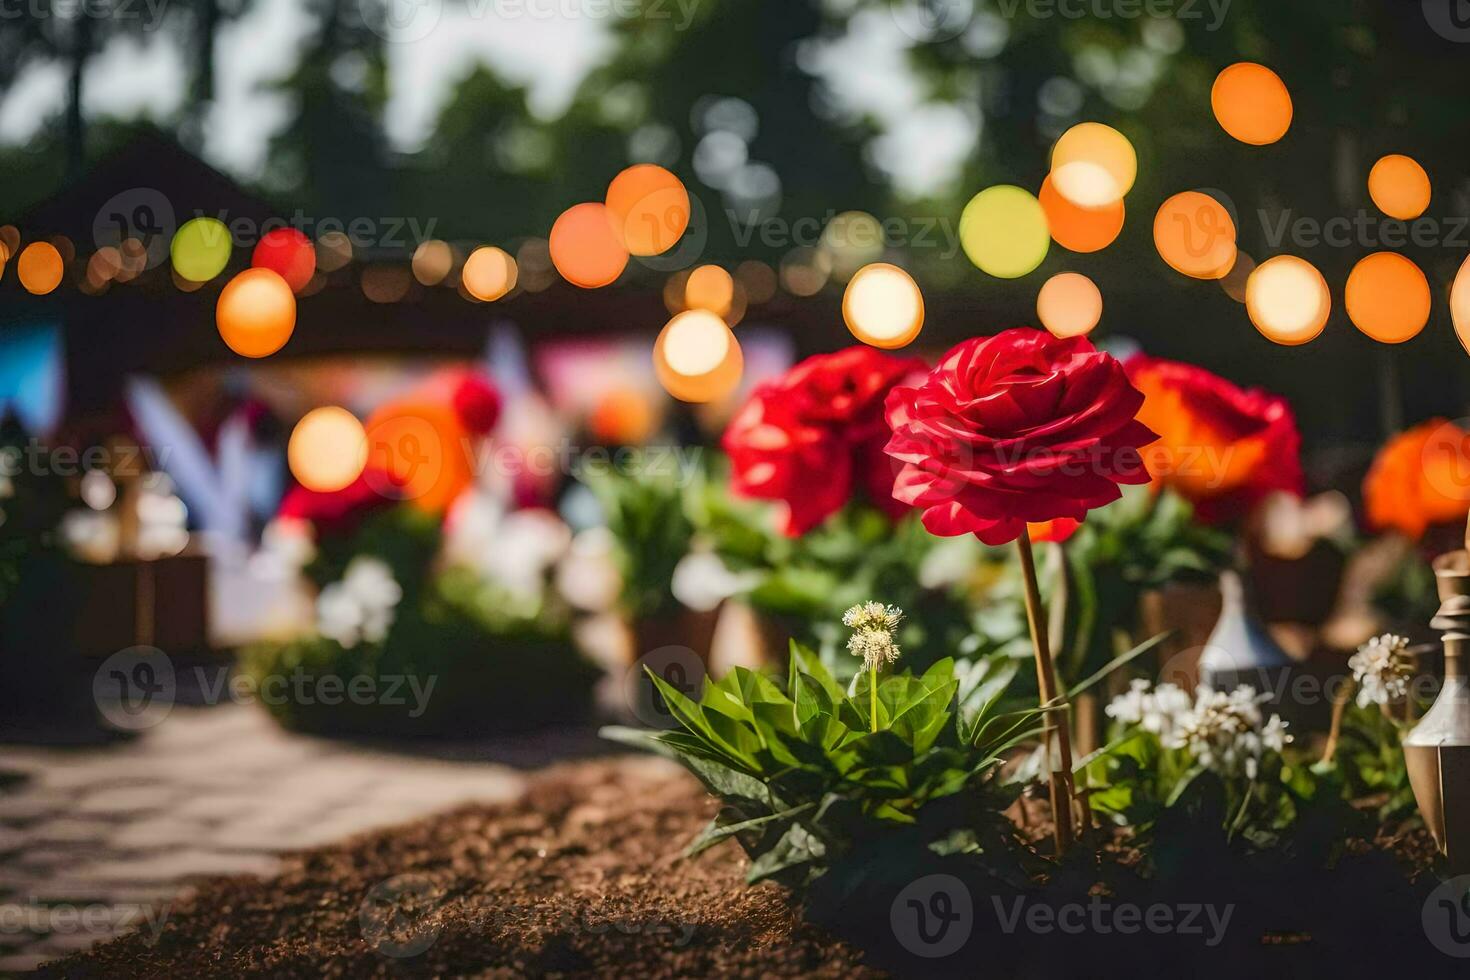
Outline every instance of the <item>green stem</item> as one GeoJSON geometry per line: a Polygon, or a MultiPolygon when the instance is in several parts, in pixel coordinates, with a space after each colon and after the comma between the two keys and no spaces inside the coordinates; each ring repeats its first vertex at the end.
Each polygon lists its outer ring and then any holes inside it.
{"type": "Polygon", "coordinates": [[[877,711],[878,705],[877,692],[877,666],[875,662],[870,668],[870,701],[871,731],[875,733],[878,729],[878,715],[877,711]]]}

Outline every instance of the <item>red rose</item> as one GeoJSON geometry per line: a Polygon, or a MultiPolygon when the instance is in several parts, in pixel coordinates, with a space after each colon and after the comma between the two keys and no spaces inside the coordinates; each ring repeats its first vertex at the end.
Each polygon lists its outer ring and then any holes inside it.
{"type": "Polygon", "coordinates": [[[1115,357],[1096,350],[1085,337],[1061,339],[1031,328],[1015,328],[990,337],[975,338],[952,348],[918,387],[897,387],[887,397],[887,417],[893,431],[885,452],[903,464],[893,490],[896,499],[923,509],[923,523],[933,534],[949,536],[973,533],[986,544],[1001,545],[1020,537],[1027,525],[1065,518],[1081,521],[1089,510],[1119,498],[1118,484],[1145,484],[1149,477],[1137,450],[1157,437],[1134,416],[1144,400],[1115,357]]]}
{"type": "Polygon", "coordinates": [[[780,501],[785,505],[784,533],[800,536],[843,507],[859,485],[872,503],[894,518],[905,509],[893,500],[894,469],[882,451],[890,433],[884,418],[884,399],[896,383],[922,374],[926,367],[920,358],[896,358],[865,346],[853,346],[837,352],[809,357],[779,377],[759,384],[725,432],[722,444],[732,463],[734,490],[743,496],[780,501]]]}
{"type": "Polygon", "coordinates": [[[395,502],[395,499],[379,491],[389,485],[388,476],[371,463],[368,468],[348,486],[335,491],[325,492],[310,490],[298,484],[291,487],[279,507],[277,516],[309,521],[320,536],[351,534],[372,513],[395,502]]]}
{"type": "Polygon", "coordinates": [[[1143,392],[1146,400],[1137,417],[1160,436],[1144,455],[1155,485],[1171,487],[1192,502],[1200,519],[1211,524],[1242,517],[1272,491],[1284,491],[1300,496],[1305,485],[1300,460],[1300,438],[1293,415],[1285,399],[1254,389],[1244,389],[1198,366],[1137,355],[1124,365],[1133,384],[1143,392]]]}

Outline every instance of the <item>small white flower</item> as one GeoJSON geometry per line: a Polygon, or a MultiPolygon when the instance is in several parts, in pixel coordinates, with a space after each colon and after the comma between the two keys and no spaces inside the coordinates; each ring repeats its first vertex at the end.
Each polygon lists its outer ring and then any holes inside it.
{"type": "Polygon", "coordinates": [[[396,607],[402,598],[402,588],[394,578],[388,565],[380,559],[368,556],[357,556],[349,563],[342,579],[323,588],[317,600],[317,629],[320,634],[350,648],[361,642],[380,643],[384,641],[394,620],[396,607]]]}
{"type": "Polygon", "coordinates": [[[1230,692],[1216,691],[1202,685],[1192,698],[1173,684],[1163,684],[1151,689],[1145,681],[1133,681],[1129,691],[1113,700],[1105,712],[1117,720],[1158,735],[1165,748],[1188,751],[1198,764],[1226,775],[1243,775],[1250,779],[1256,778],[1267,752],[1279,754],[1291,740],[1286,723],[1275,714],[1264,720],[1260,706],[1264,696],[1243,685],[1230,692]]]}
{"type": "Polygon", "coordinates": [[[1385,634],[1369,640],[1347,661],[1358,687],[1357,703],[1361,708],[1373,704],[1387,704],[1407,696],[1409,683],[1414,674],[1414,666],[1407,652],[1409,642],[1406,637],[1392,634],[1385,634]]]}
{"type": "Polygon", "coordinates": [[[862,657],[865,670],[871,670],[881,663],[896,661],[902,652],[894,640],[894,634],[904,615],[897,607],[872,601],[853,606],[844,613],[843,624],[854,631],[848,642],[848,650],[855,655],[862,657]]]}

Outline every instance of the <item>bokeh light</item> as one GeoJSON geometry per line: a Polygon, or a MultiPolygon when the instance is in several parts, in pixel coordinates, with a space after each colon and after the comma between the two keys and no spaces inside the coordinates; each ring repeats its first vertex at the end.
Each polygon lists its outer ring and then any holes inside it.
{"type": "Polygon", "coordinates": [[[85,275],[87,284],[94,290],[99,290],[109,284],[117,277],[123,266],[123,259],[119,249],[112,246],[104,246],[94,253],[88,261],[85,275]]]}
{"type": "Polygon", "coordinates": [[[518,269],[518,285],[523,289],[530,292],[539,292],[549,287],[557,276],[551,260],[548,242],[544,239],[532,238],[523,242],[517,250],[515,256],[518,269]]]}
{"type": "Polygon", "coordinates": [[[689,310],[673,317],[665,326],[656,340],[653,357],[656,376],[665,389],[675,398],[689,402],[708,402],[726,397],[738,387],[743,370],[743,356],[737,339],[724,321],[712,312],[704,310],[689,310]]]}
{"type": "Polygon", "coordinates": [[[413,283],[410,269],[398,263],[374,263],[363,267],[360,284],[363,294],[370,302],[385,304],[399,302],[406,298],[413,283]]]}
{"type": "Polygon", "coordinates": [[[549,243],[551,259],[556,269],[568,282],[583,288],[597,288],[611,284],[621,275],[629,259],[629,254],[616,230],[613,217],[606,206],[600,203],[582,203],[569,208],[558,217],[551,230],[549,243]]]}
{"type": "Polygon", "coordinates": [[[1024,189],[1011,185],[996,185],[980,192],[964,207],[959,226],[961,245],[972,263],[984,272],[999,278],[1018,278],[1034,270],[1044,259],[1049,248],[1050,234],[1045,213],[1037,199],[1024,189]]]}
{"type": "Polygon", "coordinates": [[[515,287],[517,279],[517,268],[515,260],[506,252],[498,247],[482,246],[470,254],[461,271],[461,281],[464,289],[474,298],[488,302],[503,298],[515,287]]]}
{"type": "Polygon", "coordinates": [[[1466,257],[1459,268],[1450,289],[1450,307],[1452,322],[1458,338],[1466,353],[1470,355],[1470,256],[1466,257]]]}
{"type": "Polygon", "coordinates": [[[1163,202],[1156,214],[1153,229],[1154,241],[1159,254],[1170,267],[1185,275],[1200,279],[1218,279],[1224,277],[1235,264],[1237,231],[1231,216],[1221,203],[1209,195],[1198,191],[1186,191],[1174,195],[1163,202]]]}
{"type": "Polygon", "coordinates": [[[1324,328],[1330,312],[1331,300],[1326,281],[1312,264],[1296,256],[1279,255],[1260,263],[1248,277],[1246,291],[1246,307],[1251,321],[1264,336],[1276,343],[1290,346],[1303,344],[1316,338],[1324,328]]]}
{"type": "Polygon", "coordinates": [[[197,217],[186,222],[177,230],[171,242],[170,251],[173,268],[182,278],[196,282],[207,282],[219,275],[227,265],[232,251],[232,243],[229,231],[221,221],[207,217],[197,217]]]}
{"type": "Polygon", "coordinates": [[[329,406],[315,409],[305,415],[297,424],[290,437],[287,449],[289,467],[296,481],[309,490],[320,492],[334,492],[351,484],[360,476],[367,462],[368,448],[365,430],[357,418],[344,408],[329,406]]]}
{"type": "Polygon", "coordinates": [[[729,316],[734,302],[735,284],[730,274],[720,266],[711,264],[698,267],[691,272],[684,284],[682,303],[683,309],[705,309],[725,319],[729,316]]]}
{"type": "Polygon", "coordinates": [[[1227,274],[1219,280],[1222,289],[1234,301],[1243,305],[1246,301],[1246,288],[1249,277],[1256,267],[1256,263],[1251,256],[1242,251],[1237,250],[1235,260],[1227,274]]]}
{"type": "Polygon", "coordinates": [[[316,256],[317,266],[322,272],[331,273],[343,268],[352,260],[353,254],[352,242],[344,231],[327,231],[320,236],[317,243],[316,256]]]}
{"type": "Polygon", "coordinates": [[[1071,202],[1057,191],[1052,179],[1049,175],[1043,182],[1038,198],[1046,216],[1051,236],[1059,245],[1073,252],[1084,253],[1096,252],[1110,245],[1120,233],[1125,221],[1125,205],[1121,199],[1101,208],[1082,208],[1071,202]]]}
{"type": "Polygon", "coordinates": [[[448,276],[453,266],[454,258],[453,251],[447,243],[441,240],[434,239],[424,241],[417,246],[412,257],[411,264],[413,274],[419,283],[425,286],[437,286],[448,276]]]}
{"type": "Polygon", "coordinates": [[[216,322],[221,337],[234,352],[243,356],[257,358],[273,354],[288,341],[294,329],[296,317],[296,299],[290,287],[279,274],[269,269],[251,268],[238,273],[221,291],[216,307],[216,322]]]}
{"type": "Polygon", "coordinates": [[[827,258],[830,275],[845,283],[860,269],[882,257],[885,245],[882,225],[874,215],[861,211],[847,211],[835,215],[824,227],[818,248],[827,258]]]}
{"type": "Polygon", "coordinates": [[[735,272],[735,278],[743,289],[750,304],[758,305],[768,302],[773,298],[778,284],[776,272],[764,262],[757,260],[745,260],[738,265],[735,272]]]}
{"type": "Polygon", "coordinates": [[[296,228],[284,227],[271,230],[262,237],[253,251],[251,261],[252,267],[269,269],[279,274],[287,283],[294,293],[299,293],[310,281],[316,269],[316,253],[311,240],[296,228]]]}
{"type": "Polygon", "coordinates": [[[1074,205],[1085,208],[1104,208],[1119,201],[1131,190],[1137,176],[1137,158],[1133,146],[1121,132],[1102,123],[1086,122],[1071,127],[1059,138],[1052,151],[1050,176],[1057,192],[1074,205]]]}
{"type": "Polygon", "coordinates": [[[1227,134],[1242,142],[1253,145],[1265,145],[1276,142],[1284,136],[1291,124],[1293,112],[1291,97],[1281,78],[1268,68],[1252,62],[1240,62],[1227,67],[1217,77],[1211,89],[1211,104],[1215,117],[1227,134]]]}
{"type": "Polygon", "coordinates": [[[686,230],[690,219],[690,203],[687,191],[678,177],[662,167],[651,164],[638,164],[623,170],[610,183],[604,202],[615,223],[615,227],[627,251],[633,255],[650,256],[662,253],[673,247],[686,230]]]}
{"type": "Polygon", "coordinates": [[[1037,299],[1037,315],[1043,326],[1056,337],[1064,338],[1087,335],[1096,327],[1102,315],[1102,299],[1099,289],[1091,279],[1079,273],[1065,272],[1053,276],[1041,287],[1037,299]]]}
{"type": "Polygon", "coordinates": [[[1422,215],[1429,205],[1432,193],[1431,182],[1425,169],[1413,158],[1400,154],[1390,154],[1379,159],[1370,170],[1368,185],[1370,196],[1376,206],[1388,216],[1402,220],[1411,220],[1422,215]]]}
{"type": "Polygon", "coordinates": [[[790,251],[783,257],[780,265],[779,276],[782,287],[790,294],[800,297],[812,296],[821,291],[829,280],[831,273],[830,260],[822,250],[808,246],[801,246],[790,251]]]}
{"type": "Polygon", "coordinates": [[[1401,343],[1417,335],[1427,323],[1431,306],[1431,295],[1427,278],[1416,264],[1404,256],[1390,252],[1376,252],[1361,259],[1350,272],[1345,289],[1344,304],[1350,320],[1367,336],[1384,343],[1401,343]]]}
{"type": "Polygon", "coordinates": [[[55,246],[49,242],[39,241],[30,243],[19,254],[16,265],[17,273],[21,285],[32,294],[45,295],[56,289],[63,277],[64,265],[61,255],[55,246]]]}
{"type": "Polygon", "coordinates": [[[906,271],[888,263],[875,263],[865,267],[852,277],[844,293],[842,305],[843,317],[851,333],[862,342],[882,349],[897,349],[912,343],[923,326],[925,312],[922,294],[916,283],[906,271]]]}
{"type": "Polygon", "coordinates": [[[368,486],[381,495],[404,500],[417,509],[431,513],[443,513],[474,480],[472,442],[451,401],[433,393],[417,392],[378,407],[365,422],[371,466],[366,472],[368,486]]]}

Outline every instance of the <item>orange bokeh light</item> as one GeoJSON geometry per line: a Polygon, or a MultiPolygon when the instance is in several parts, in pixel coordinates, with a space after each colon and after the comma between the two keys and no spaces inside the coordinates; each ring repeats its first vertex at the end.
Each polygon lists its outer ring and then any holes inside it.
{"type": "Polygon", "coordinates": [[[1371,169],[1368,179],[1370,197],[1378,208],[1390,217],[1402,220],[1411,220],[1422,215],[1429,205],[1432,192],[1431,183],[1427,173],[1417,161],[1402,154],[1390,154],[1379,159],[1371,169]]]}
{"type": "Polygon", "coordinates": [[[1046,215],[1051,236],[1059,245],[1073,252],[1085,253],[1096,252],[1112,244],[1122,229],[1125,219],[1125,205],[1121,199],[1101,208],[1083,208],[1074,204],[1059,193],[1049,175],[1043,182],[1038,199],[1046,215]]]}
{"type": "Polygon", "coordinates": [[[1272,70],[1256,63],[1240,62],[1227,67],[1217,76],[1211,91],[1211,105],[1217,121],[1228,134],[1239,141],[1253,145],[1264,145],[1276,142],[1284,136],[1291,124],[1293,113],[1291,97],[1281,78],[1272,70]]]}
{"type": "Polygon", "coordinates": [[[640,256],[657,255],[673,247],[686,230],[690,219],[690,203],[687,191],[679,178],[664,168],[649,163],[630,166],[617,175],[610,184],[605,199],[606,208],[613,217],[616,229],[629,253],[640,256]]]}
{"type": "Polygon", "coordinates": [[[881,349],[896,349],[906,346],[916,338],[924,324],[925,308],[922,293],[915,281],[905,270],[887,263],[875,263],[864,267],[855,274],[845,289],[842,306],[844,319],[851,333],[862,342],[881,349]]]}
{"type": "Polygon", "coordinates": [[[221,337],[234,352],[246,357],[259,358],[275,353],[288,341],[294,330],[296,318],[296,300],[289,284],[277,273],[267,268],[250,268],[238,273],[221,291],[216,307],[216,323],[221,337]]]}
{"type": "Polygon", "coordinates": [[[1424,328],[1430,314],[1431,296],[1427,278],[1417,265],[1402,255],[1389,252],[1377,252],[1365,257],[1354,266],[1347,279],[1344,302],[1349,317],[1358,329],[1375,340],[1385,343],[1401,343],[1414,337],[1424,328]]]}
{"type": "Polygon", "coordinates": [[[23,287],[32,294],[43,295],[50,293],[59,285],[63,276],[63,260],[57,248],[49,242],[37,241],[28,245],[21,251],[17,261],[17,274],[23,287]]]}
{"type": "Polygon", "coordinates": [[[723,318],[727,318],[734,302],[734,281],[730,274],[719,265],[703,265],[693,270],[685,281],[683,291],[683,307],[687,309],[705,309],[723,318]]]}
{"type": "Polygon", "coordinates": [[[1057,141],[1051,155],[1051,178],[1058,193],[1073,204],[1085,208],[1105,208],[1119,201],[1131,190],[1137,175],[1136,153],[1130,141],[1119,131],[1102,123],[1084,122],[1071,127],[1057,141]]]}
{"type": "Polygon", "coordinates": [[[1161,258],[1173,269],[1185,275],[1200,279],[1220,279],[1230,271],[1236,260],[1236,227],[1228,212],[1219,201],[1200,191],[1185,191],[1168,198],[1160,207],[1156,215],[1153,228],[1154,241],[1161,258]]]}
{"type": "Polygon", "coordinates": [[[416,395],[387,404],[374,411],[366,423],[369,467],[365,473],[369,487],[385,497],[404,500],[426,513],[443,513],[473,481],[472,441],[452,405],[439,398],[416,395]]]}
{"type": "Polygon", "coordinates": [[[612,214],[605,205],[598,203],[584,203],[573,206],[561,214],[553,225],[549,240],[551,259],[558,272],[569,282],[583,288],[598,288],[612,283],[621,275],[629,259],[629,253],[616,229],[612,214]]]}
{"type": "Polygon", "coordinates": [[[517,267],[514,259],[501,248],[488,246],[477,248],[467,259],[461,271],[461,282],[466,291],[475,298],[484,301],[494,301],[503,297],[513,289],[517,280],[517,267]]]}
{"type": "Polygon", "coordinates": [[[1064,338],[1087,335],[1095,328],[1101,317],[1103,305],[1101,294],[1094,282],[1085,275],[1065,271],[1050,278],[1039,291],[1037,301],[1037,315],[1043,326],[1056,337],[1064,338]]]}
{"type": "Polygon", "coordinates": [[[1458,270],[1450,291],[1450,307],[1452,322],[1458,338],[1466,353],[1470,355],[1470,257],[1466,257],[1458,270]]]}
{"type": "Polygon", "coordinates": [[[656,340],[653,357],[656,376],[665,389],[675,398],[688,402],[708,402],[724,398],[737,388],[743,372],[743,355],[738,340],[720,317],[707,310],[689,310],[675,316],[665,326],[656,340]]]}
{"type": "Polygon", "coordinates": [[[287,450],[289,467],[297,482],[308,490],[329,493],[342,489],[354,482],[363,471],[368,455],[367,440],[362,424],[347,409],[331,406],[312,410],[298,422],[289,439],[287,450]]]}
{"type": "Polygon", "coordinates": [[[1331,300],[1326,281],[1312,264],[1296,256],[1279,255],[1260,263],[1248,277],[1246,289],[1246,307],[1251,321],[1264,336],[1276,343],[1288,346],[1304,344],[1320,335],[1330,314],[1331,300]]]}

